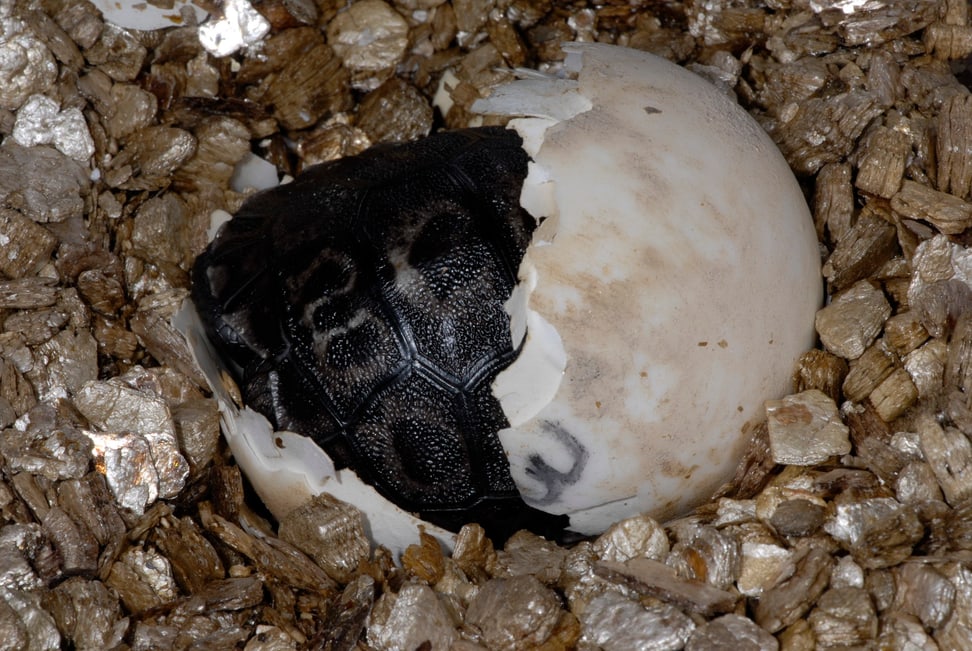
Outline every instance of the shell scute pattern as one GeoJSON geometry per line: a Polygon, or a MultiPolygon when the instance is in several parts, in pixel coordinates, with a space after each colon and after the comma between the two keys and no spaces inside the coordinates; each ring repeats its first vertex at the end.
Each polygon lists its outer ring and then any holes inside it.
{"type": "Polygon", "coordinates": [[[489,384],[516,357],[504,304],[516,282],[516,272],[532,233],[534,220],[518,203],[528,161],[515,132],[493,126],[439,134],[415,143],[375,147],[360,155],[308,169],[290,184],[251,197],[199,258],[194,268],[193,297],[211,337],[235,371],[246,402],[269,417],[276,427],[311,436],[340,467],[350,467],[392,501],[434,523],[453,529],[468,521],[479,520],[500,537],[524,526],[555,535],[567,520],[528,508],[521,500],[496,432],[508,424],[489,384]]]}

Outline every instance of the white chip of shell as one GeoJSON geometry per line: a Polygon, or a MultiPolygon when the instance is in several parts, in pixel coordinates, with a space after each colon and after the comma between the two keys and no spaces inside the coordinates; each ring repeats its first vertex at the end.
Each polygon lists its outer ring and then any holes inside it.
{"type": "Polygon", "coordinates": [[[231,188],[237,192],[244,192],[248,190],[262,190],[272,188],[280,184],[278,170],[273,164],[251,152],[247,152],[236,165],[230,183],[231,188]]]}
{"type": "Polygon", "coordinates": [[[795,361],[814,344],[814,316],[822,297],[819,254],[811,218],[802,191],[775,144],[743,109],[701,77],[656,56],[611,45],[565,43],[566,70],[578,73],[576,81],[532,76],[506,84],[472,106],[475,112],[510,116],[533,160],[520,202],[542,221],[519,269],[520,284],[508,304],[514,346],[524,343],[521,355],[493,384],[512,427],[499,432],[517,483],[527,503],[548,512],[569,514],[573,530],[592,534],[633,513],[647,512],[663,520],[703,502],[731,476],[748,440],[744,426],[761,418],[763,401],[789,393],[795,361]]]}
{"type": "Polygon", "coordinates": [[[206,12],[190,0],[173,0],[171,8],[164,8],[146,1],[120,0],[91,0],[95,7],[101,11],[105,21],[126,29],[149,30],[154,30],[186,24],[189,17],[198,22],[203,20],[207,16],[206,12]]]}

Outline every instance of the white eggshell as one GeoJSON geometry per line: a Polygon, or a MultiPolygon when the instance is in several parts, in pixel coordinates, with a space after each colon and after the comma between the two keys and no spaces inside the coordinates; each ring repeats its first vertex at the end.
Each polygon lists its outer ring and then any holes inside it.
{"type": "Polygon", "coordinates": [[[230,181],[230,187],[237,192],[244,192],[250,190],[264,190],[280,185],[278,171],[275,165],[251,152],[247,152],[237,163],[230,181]]]}
{"type": "Polygon", "coordinates": [[[742,108],[702,78],[651,54],[607,45],[567,44],[567,68],[578,71],[577,80],[531,78],[511,82],[473,108],[482,113],[530,116],[512,121],[534,160],[520,201],[536,216],[546,215],[520,267],[521,285],[508,303],[515,345],[525,337],[523,353],[493,384],[512,427],[500,432],[517,483],[529,504],[547,511],[570,514],[573,530],[596,534],[620,518],[645,510],[660,519],[680,513],[705,500],[732,475],[747,441],[743,426],[762,417],[762,402],[789,392],[796,358],[814,344],[813,316],[821,301],[820,260],[812,220],[800,188],[774,143],[742,108]]]}
{"type": "Polygon", "coordinates": [[[92,0],[93,4],[102,12],[105,20],[119,27],[142,30],[156,30],[185,24],[186,18],[183,12],[191,12],[196,21],[202,21],[208,14],[189,0],[174,0],[172,7],[167,9],[157,6],[145,1],[131,0],[92,0]]]}

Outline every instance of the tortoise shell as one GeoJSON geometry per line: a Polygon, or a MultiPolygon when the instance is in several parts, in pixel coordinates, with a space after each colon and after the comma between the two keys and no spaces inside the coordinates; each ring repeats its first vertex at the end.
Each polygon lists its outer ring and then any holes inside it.
{"type": "Polygon", "coordinates": [[[194,264],[192,295],[210,337],[235,374],[247,404],[266,415],[276,427],[307,435],[326,451],[338,468],[349,467],[392,502],[452,531],[469,521],[479,521],[493,537],[502,538],[524,526],[544,535],[557,535],[568,520],[533,509],[522,502],[497,432],[509,424],[490,386],[496,375],[516,358],[504,305],[517,281],[517,270],[536,222],[518,203],[529,160],[517,133],[497,126],[440,133],[415,143],[375,146],[362,154],[309,168],[291,183],[252,196],[194,264]]]}

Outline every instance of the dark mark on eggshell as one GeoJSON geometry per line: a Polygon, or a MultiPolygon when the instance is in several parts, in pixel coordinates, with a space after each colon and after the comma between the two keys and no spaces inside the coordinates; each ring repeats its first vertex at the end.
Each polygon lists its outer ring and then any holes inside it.
{"type": "Polygon", "coordinates": [[[541,424],[542,429],[551,433],[558,442],[562,445],[571,461],[570,467],[564,472],[548,462],[539,454],[532,454],[529,458],[529,464],[526,473],[544,485],[545,491],[544,496],[531,500],[537,505],[546,505],[556,502],[561,496],[565,487],[575,484],[580,478],[586,466],[589,456],[589,452],[581,442],[559,423],[545,420],[541,424]]]}

